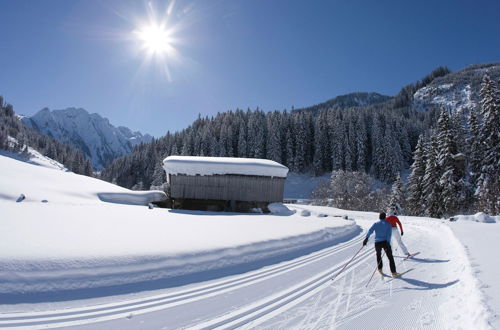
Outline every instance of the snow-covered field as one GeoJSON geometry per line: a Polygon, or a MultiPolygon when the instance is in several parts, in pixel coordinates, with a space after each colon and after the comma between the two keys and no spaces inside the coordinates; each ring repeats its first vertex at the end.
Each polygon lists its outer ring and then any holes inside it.
{"type": "Polygon", "coordinates": [[[421,252],[414,259],[402,260],[400,251],[395,251],[398,272],[413,269],[400,279],[390,281],[377,275],[366,285],[376,265],[372,242],[363,249],[361,242],[368,227],[378,218],[376,213],[348,211],[325,207],[291,205],[288,212],[277,206],[272,215],[182,211],[147,207],[148,202],[161,197],[159,192],[135,192],[98,180],[43,166],[38,166],[0,155],[0,327],[21,328],[71,327],[99,329],[255,328],[264,329],[411,329],[478,329],[499,328],[500,292],[496,281],[500,267],[495,257],[500,235],[499,222],[487,223],[468,221],[462,218],[455,222],[426,218],[400,217],[406,232],[403,238],[411,252],[421,252]],[[358,250],[358,255],[335,280],[330,280],[358,250]]]}

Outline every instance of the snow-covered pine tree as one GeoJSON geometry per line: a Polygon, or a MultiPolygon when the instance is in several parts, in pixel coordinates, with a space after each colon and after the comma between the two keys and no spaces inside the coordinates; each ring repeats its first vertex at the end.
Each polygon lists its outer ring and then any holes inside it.
{"type": "Polygon", "coordinates": [[[313,164],[313,168],[315,175],[322,175],[329,166],[329,159],[330,159],[328,147],[329,147],[328,138],[328,130],[327,123],[326,114],[323,110],[314,120],[314,149],[313,164]]]}
{"type": "Polygon", "coordinates": [[[323,158],[325,155],[324,148],[324,144],[322,141],[320,123],[321,122],[317,119],[315,122],[315,127],[314,146],[313,169],[315,175],[321,175],[323,172],[323,158]]]}
{"type": "Polygon", "coordinates": [[[436,134],[432,134],[428,142],[425,147],[426,171],[423,180],[423,193],[425,201],[425,215],[433,217],[441,217],[443,213],[441,206],[442,202],[441,195],[441,187],[439,183],[441,175],[440,169],[438,163],[437,153],[438,147],[436,134]]]}
{"type": "Polygon", "coordinates": [[[164,170],[162,165],[163,165],[162,161],[157,161],[155,165],[150,188],[152,190],[163,190],[163,185],[166,181],[166,175],[165,170],[164,170]]]}
{"type": "Polygon", "coordinates": [[[481,150],[482,144],[480,140],[480,129],[478,119],[477,111],[474,109],[472,109],[469,115],[469,128],[468,137],[466,141],[467,144],[468,166],[470,173],[470,183],[472,187],[477,187],[477,181],[479,176],[482,158],[482,154],[481,150]]]}
{"type": "Polygon", "coordinates": [[[265,158],[281,163],[282,161],[282,153],[281,132],[281,128],[279,120],[279,114],[271,114],[267,116],[267,129],[268,133],[267,138],[267,157],[265,158]]]}
{"type": "Polygon", "coordinates": [[[355,125],[354,123],[355,119],[351,116],[346,116],[347,122],[344,126],[345,156],[345,170],[350,172],[356,170],[356,163],[355,165],[356,157],[356,153],[355,130],[355,125]]]}
{"type": "Polygon", "coordinates": [[[459,167],[456,157],[458,149],[455,140],[454,132],[451,127],[450,118],[447,110],[442,108],[438,121],[437,144],[438,149],[437,154],[437,160],[441,175],[439,181],[442,202],[441,207],[444,215],[451,215],[456,213],[465,202],[465,188],[463,185],[465,173],[459,167]]]}
{"type": "Polygon", "coordinates": [[[482,159],[477,189],[475,194],[480,210],[493,215],[500,214],[500,181],[499,177],[500,169],[500,99],[498,88],[488,75],[484,75],[482,86],[480,93],[483,119],[479,134],[479,139],[482,144],[482,159]]]}
{"type": "Polygon", "coordinates": [[[386,163],[385,154],[385,146],[383,133],[385,128],[382,122],[377,115],[375,116],[373,124],[371,133],[372,139],[371,144],[372,142],[372,161],[371,159],[372,167],[372,171],[373,175],[377,178],[381,178],[385,172],[385,161],[386,163]]]}
{"type": "Polygon", "coordinates": [[[357,166],[356,167],[358,171],[366,172],[368,170],[367,167],[368,141],[367,134],[367,130],[364,119],[361,115],[359,119],[356,122],[355,128],[356,134],[356,141],[357,157],[356,162],[357,166]]]}
{"type": "Polygon", "coordinates": [[[238,154],[237,152],[238,157],[246,158],[248,156],[247,149],[247,135],[245,122],[242,120],[240,123],[239,127],[238,142],[238,154]]]}
{"type": "Polygon", "coordinates": [[[404,215],[405,213],[404,209],[405,199],[405,194],[403,185],[400,174],[398,173],[396,180],[392,186],[392,189],[390,197],[389,202],[388,210],[396,215],[404,215]]]}
{"type": "Polygon", "coordinates": [[[294,167],[295,151],[295,147],[294,136],[291,130],[293,128],[289,126],[287,129],[285,138],[286,140],[286,160],[285,165],[289,168],[291,172],[296,172],[295,165],[294,167]]]}
{"type": "Polygon", "coordinates": [[[332,170],[338,170],[345,169],[345,161],[344,163],[345,155],[344,149],[346,143],[343,128],[343,122],[342,117],[340,113],[332,115],[332,120],[331,131],[330,136],[332,137],[331,141],[332,159],[332,170]]]}
{"type": "Polygon", "coordinates": [[[384,146],[382,149],[382,160],[384,164],[384,170],[379,177],[386,183],[394,182],[400,170],[404,169],[404,162],[402,153],[398,139],[397,133],[392,127],[386,126],[384,138],[384,146]]]}
{"type": "Polygon", "coordinates": [[[412,215],[423,215],[425,199],[423,190],[424,178],[426,171],[426,161],[425,149],[426,141],[424,136],[420,134],[413,156],[413,163],[411,166],[411,173],[408,179],[407,190],[408,194],[407,201],[407,211],[412,215]]]}
{"type": "Polygon", "coordinates": [[[300,172],[304,172],[306,167],[306,157],[307,129],[307,125],[304,119],[304,115],[302,113],[298,113],[294,118],[294,124],[296,131],[296,142],[297,140],[296,146],[294,162],[294,168],[300,172]]]}

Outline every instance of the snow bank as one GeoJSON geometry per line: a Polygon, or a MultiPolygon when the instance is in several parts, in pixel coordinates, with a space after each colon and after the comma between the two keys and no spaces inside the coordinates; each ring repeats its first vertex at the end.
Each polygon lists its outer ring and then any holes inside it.
{"type": "Polygon", "coordinates": [[[51,159],[30,157],[29,163],[20,159],[6,157],[4,152],[4,156],[0,155],[0,200],[17,201],[21,195],[25,196],[21,203],[39,203],[45,200],[49,203],[69,204],[92,204],[106,202],[140,205],[146,205],[150,202],[164,200],[165,194],[160,191],[147,191],[139,192],[120,187],[104,181],[64,171],[64,167],[60,168],[51,163],[51,159]]]}
{"type": "Polygon", "coordinates": [[[273,215],[279,215],[286,216],[294,214],[296,212],[295,210],[291,210],[281,203],[272,203],[268,205],[268,208],[273,215]]]}
{"type": "Polygon", "coordinates": [[[482,212],[480,212],[473,215],[458,215],[451,218],[449,219],[453,219],[455,221],[461,221],[459,220],[466,221],[471,221],[485,223],[496,223],[499,217],[499,216],[494,217],[482,212]]]}
{"type": "MultiPolygon", "coordinates": [[[[472,220],[466,221],[448,222],[450,228],[463,246],[464,251],[467,255],[470,261],[471,272],[475,279],[476,285],[481,291],[481,303],[485,305],[489,312],[489,321],[492,329],[500,329],[500,318],[497,317],[500,310],[500,285],[498,281],[500,274],[500,265],[497,258],[493,257],[498,249],[498,242],[500,242],[500,221],[495,223],[480,221],[476,222],[477,218],[481,218],[484,213],[480,214],[479,213],[473,216],[458,216],[458,220],[472,220]]],[[[490,221],[494,217],[488,217],[490,221]]],[[[496,215],[497,221],[500,217],[496,215]]]]}
{"type": "Polygon", "coordinates": [[[227,174],[265,176],[278,177],[286,177],[288,172],[288,168],[276,162],[270,160],[260,159],[221,157],[176,156],[168,156],[163,162],[165,170],[167,174],[204,175],[223,175],[227,174]]]}
{"type": "Polygon", "coordinates": [[[152,202],[159,202],[167,200],[167,195],[162,191],[133,191],[135,192],[123,193],[111,192],[107,193],[105,192],[97,194],[100,200],[106,202],[122,204],[137,205],[147,205],[152,202]]]}

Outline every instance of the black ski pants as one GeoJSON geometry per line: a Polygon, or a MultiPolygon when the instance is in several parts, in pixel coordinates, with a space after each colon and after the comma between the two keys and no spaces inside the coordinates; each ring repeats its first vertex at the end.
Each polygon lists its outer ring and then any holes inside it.
{"type": "Polygon", "coordinates": [[[377,261],[378,269],[382,271],[383,265],[381,254],[383,248],[389,261],[390,267],[391,272],[394,273],[396,272],[396,268],[393,256],[392,251],[391,245],[386,241],[383,241],[379,242],[375,242],[375,246],[377,261]]]}

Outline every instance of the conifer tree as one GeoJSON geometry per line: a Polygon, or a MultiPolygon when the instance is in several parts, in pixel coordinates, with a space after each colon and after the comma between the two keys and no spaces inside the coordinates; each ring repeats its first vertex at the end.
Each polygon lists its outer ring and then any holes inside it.
{"type": "Polygon", "coordinates": [[[441,192],[439,181],[441,176],[440,167],[439,169],[437,150],[438,150],[437,137],[434,133],[425,147],[426,161],[426,171],[423,180],[423,191],[425,202],[425,215],[433,217],[440,217],[443,213],[441,206],[442,205],[441,192]]]}
{"type": "Polygon", "coordinates": [[[477,113],[475,109],[472,109],[469,115],[469,132],[468,137],[466,141],[467,143],[468,165],[470,172],[470,183],[473,187],[477,187],[477,181],[480,173],[482,153],[481,150],[482,145],[480,139],[480,135],[478,118],[477,113]]]}
{"type": "Polygon", "coordinates": [[[438,123],[437,145],[438,147],[437,160],[441,174],[439,181],[442,202],[441,207],[444,214],[451,215],[459,210],[464,203],[465,191],[463,184],[464,174],[460,171],[455,157],[458,151],[450,121],[447,109],[442,108],[438,123]]]}
{"type": "Polygon", "coordinates": [[[426,164],[425,145],[426,143],[425,138],[422,134],[419,138],[413,157],[413,163],[411,166],[411,173],[408,179],[408,197],[407,201],[408,209],[411,215],[422,215],[425,201],[424,189],[424,176],[426,172],[426,164]]]}
{"type": "Polygon", "coordinates": [[[403,185],[400,174],[398,174],[396,180],[392,186],[392,190],[389,203],[388,210],[396,215],[403,215],[404,213],[404,208],[403,208],[405,201],[405,197],[403,187],[403,185]]]}
{"type": "Polygon", "coordinates": [[[500,213],[500,181],[499,177],[500,169],[500,97],[498,88],[486,74],[483,79],[482,87],[480,93],[483,119],[479,135],[479,139],[482,144],[482,159],[479,178],[478,179],[478,186],[475,194],[480,208],[483,211],[495,215],[500,213]]]}

